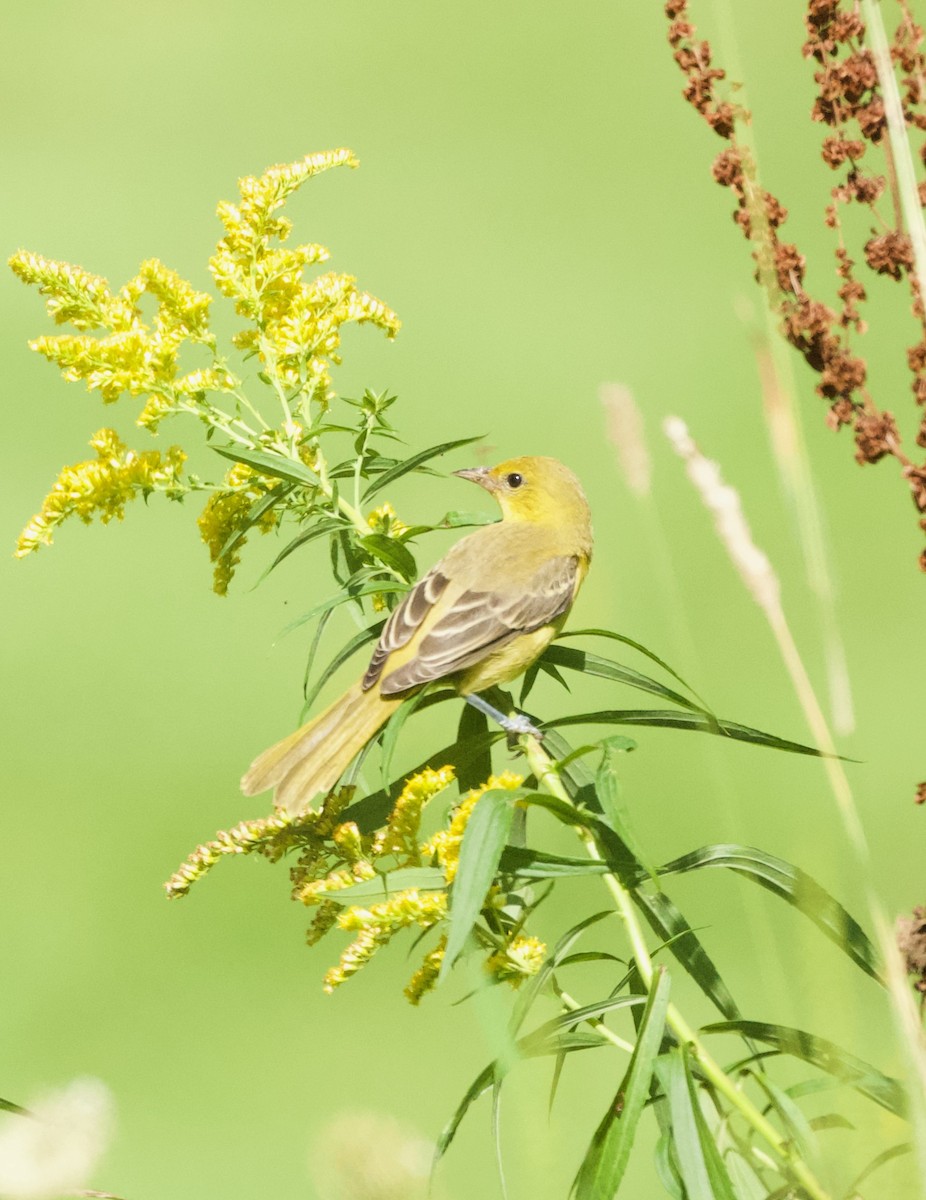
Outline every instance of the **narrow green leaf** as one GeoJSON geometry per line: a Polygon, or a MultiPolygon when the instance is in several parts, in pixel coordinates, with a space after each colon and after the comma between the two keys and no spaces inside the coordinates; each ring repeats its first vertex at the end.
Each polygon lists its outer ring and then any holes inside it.
{"type": "Polygon", "coordinates": [[[311,488],[317,488],[319,484],[318,476],[299,460],[276,453],[246,449],[236,446],[212,446],[214,451],[225,458],[251,466],[262,474],[311,488]]]}
{"type": "Polygon", "coordinates": [[[911,1152],[914,1148],[912,1142],[905,1142],[894,1145],[883,1151],[870,1161],[863,1170],[853,1181],[844,1194],[844,1200],[855,1200],[861,1183],[882,1166],[896,1158],[911,1152]]]}
{"type": "Polygon", "coordinates": [[[524,880],[532,880],[567,877],[607,873],[610,869],[607,863],[590,859],[573,858],[550,854],[528,848],[509,845],[505,847],[499,865],[499,871],[506,874],[510,873],[524,880]]]}
{"type": "Polygon", "coordinates": [[[735,1033],[775,1047],[780,1053],[792,1055],[847,1083],[882,1107],[899,1116],[905,1116],[908,1105],[903,1089],[898,1081],[884,1074],[866,1062],[824,1038],[790,1027],[748,1020],[732,1020],[703,1026],[702,1033],[735,1033]]]}
{"type": "Polygon", "coordinates": [[[685,917],[665,893],[650,894],[641,890],[632,892],[632,897],[652,928],[663,941],[671,953],[721,1013],[732,1020],[739,1019],[740,1012],[720,973],[685,917]]]}
{"type": "MultiPolygon", "coordinates": [[[[612,995],[599,1001],[593,1002],[574,1009],[570,1009],[545,1022],[530,1033],[521,1038],[518,1043],[525,1053],[537,1053],[537,1047],[543,1045],[564,1031],[569,1030],[583,1021],[600,1017],[608,1012],[624,1008],[631,1008],[644,1005],[647,999],[645,995],[628,994],[616,996],[612,995]]],[[[599,1035],[599,1045],[602,1040],[599,1035]]]]}
{"type": "Polygon", "coordinates": [[[618,1191],[628,1163],[638,1123],[648,1098],[655,1063],[663,1037],[670,985],[669,976],[663,967],[655,972],[652,986],[640,1022],[636,1044],[625,1077],[594,1135],[581,1165],[574,1185],[577,1200],[612,1200],[618,1191]]]}
{"type": "Polygon", "coordinates": [[[325,684],[335,673],[354,653],[365,645],[378,639],[386,622],[381,621],[368,628],[360,631],[343,646],[322,672],[312,687],[305,692],[305,699],[302,711],[303,719],[311,708],[325,684]]]}
{"type": "Polygon", "coordinates": [[[668,1102],[676,1158],[689,1200],[720,1200],[712,1190],[705,1161],[689,1084],[684,1053],[681,1048],[675,1048],[657,1060],[656,1070],[668,1102]]]}
{"type": "Polygon", "coordinates": [[[417,566],[414,556],[400,541],[382,534],[374,533],[358,540],[360,544],[372,555],[390,568],[396,570],[407,582],[411,582],[417,577],[417,566]]]}
{"type": "Polygon", "coordinates": [[[476,527],[498,523],[500,517],[482,513],[454,511],[449,511],[434,524],[420,524],[409,527],[400,537],[403,542],[409,541],[423,534],[437,530],[445,530],[476,527]]]}
{"type": "Polygon", "coordinates": [[[494,1061],[488,1065],[476,1078],[467,1090],[452,1116],[440,1133],[436,1141],[432,1172],[449,1147],[466,1113],[475,1100],[492,1087],[501,1069],[494,1061]]]}
{"type": "Polygon", "coordinates": [[[351,592],[341,592],[315,606],[285,627],[279,638],[284,637],[303,625],[325,613],[343,604],[370,595],[381,594],[403,593],[408,590],[407,585],[396,582],[392,583],[383,581],[360,587],[351,592]]]}
{"type": "Polygon", "coordinates": [[[575,648],[562,646],[555,643],[545,651],[540,660],[541,667],[548,666],[561,667],[587,675],[608,679],[660,697],[685,709],[706,713],[702,706],[646,675],[608,659],[575,648]]]}
{"type": "Polygon", "coordinates": [[[27,1109],[11,1101],[0,1098],[0,1110],[16,1114],[30,1117],[35,1115],[27,1109]]]}
{"type": "Polygon", "coordinates": [[[311,525],[296,536],[279,552],[264,573],[264,576],[268,574],[297,549],[317,539],[330,534],[344,527],[344,523],[334,518],[321,518],[313,521],[311,525]]]}
{"type": "Polygon", "coordinates": [[[777,1086],[765,1072],[752,1072],[752,1077],[768,1098],[770,1103],[778,1115],[789,1139],[797,1145],[802,1156],[815,1171],[819,1169],[820,1159],[820,1150],[812,1127],[806,1116],[788,1093],[777,1086]]]}
{"type": "Polygon", "coordinates": [[[599,628],[588,628],[577,630],[570,630],[559,634],[556,640],[560,641],[572,638],[589,636],[600,637],[616,641],[629,646],[642,654],[663,669],[700,701],[705,711],[710,711],[709,706],[705,704],[686,680],[680,675],[666,662],[642,644],[630,638],[610,630],[599,628]]]}
{"type": "Polygon", "coordinates": [[[485,715],[468,703],[463,702],[457,732],[457,742],[464,745],[471,744],[477,747],[472,758],[456,773],[461,794],[477,787],[488,779],[492,773],[491,743],[487,740],[488,722],[485,715]]]}
{"type": "Polygon", "coordinates": [[[351,904],[359,900],[384,900],[397,893],[412,888],[422,891],[441,891],[447,886],[443,871],[437,868],[425,867],[411,867],[398,869],[325,894],[325,898],[340,903],[344,901],[351,904]]]}
{"type": "Polygon", "coordinates": [[[877,951],[860,926],[844,907],[810,876],[787,861],[759,849],[733,844],[716,844],[703,847],[668,863],[659,870],[660,875],[689,872],[707,867],[725,867],[755,882],[786,901],[805,915],[858,966],[878,982],[884,983],[879,967],[877,951]]]}
{"type": "Polygon", "coordinates": [[[575,725],[598,724],[621,724],[689,730],[715,734],[736,740],[793,753],[823,758],[822,752],[814,748],[727,720],[715,719],[698,712],[663,710],[602,710],[595,712],[571,715],[543,723],[544,730],[575,725]]]}
{"type": "Polygon", "coordinates": [[[658,887],[657,874],[630,825],[630,818],[622,799],[619,772],[619,756],[627,752],[624,746],[608,741],[604,744],[601,762],[597,771],[595,783],[597,795],[608,823],[634,857],[644,868],[652,881],[658,887]]]}
{"type": "Polygon", "coordinates": [[[363,501],[367,500],[397,479],[432,459],[450,451],[482,440],[484,435],[459,439],[434,446],[419,452],[386,471],[369,485],[363,495],[363,501]]]}
{"type": "Polygon", "coordinates": [[[497,788],[488,790],[479,798],[467,823],[461,847],[458,868],[452,887],[449,916],[450,927],[439,979],[445,978],[465,945],[482,909],[510,830],[514,813],[514,802],[520,793],[508,789],[497,788]]]}
{"type": "Polygon", "coordinates": [[[405,724],[414,713],[422,704],[426,695],[424,691],[419,691],[404,701],[388,720],[382,735],[381,773],[384,784],[388,784],[393,758],[400,734],[405,724]]]}

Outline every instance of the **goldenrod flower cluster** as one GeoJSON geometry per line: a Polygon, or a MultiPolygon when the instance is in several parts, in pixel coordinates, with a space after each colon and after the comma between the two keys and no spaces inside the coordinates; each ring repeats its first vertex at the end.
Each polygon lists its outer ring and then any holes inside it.
{"type": "Polygon", "coordinates": [[[372,531],[393,538],[399,538],[410,528],[398,518],[392,505],[387,502],[368,513],[367,521],[372,531]]]}
{"type": "Polygon", "coordinates": [[[199,846],[194,851],[164,886],[169,898],[175,898],[188,893],[193,884],[201,878],[224,856],[253,853],[278,838],[280,834],[291,826],[293,820],[287,815],[279,813],[266,818],[244,821],[228,831],[220,831],[215,839],[199,846]]]}
{"type": "Polygon", "coordinates": [[[259,178],[247,177],[239,181],[240,204],[220,203],[217,213],[226,231],[209,264],[220,291],[236,301],[236,310],[255,326],[238,333],[233,341],[241,349],[258,352],[267,370],[286,387],[326,407],[330,398],[330,365],[339,363],[340,330],[344,324],[369,322],[383,329],[391,339],[399,331],[399,318],[383,302],[357,288],[354,277],[330,272],[305,281],[304,268],[327,261],[329,253],[316,243],[287,248],[271,245],[271,241],[285,242],[291,230],[290,221],[274,215],[292,193],[312,176],[337,166],[358,166],[357,160],[348,149],[311,155],[297,162],[271,167],[259,178]]]}
{"type": "MultiPolygon", "coordinates": [[[[288,511],[303,521],[323,513],[346,514],[355,532],[365,518],[342,499],[329,481],[319,440],[321,431],[311,400],[326,408],[332,398],[330,368],[340,362],[341,327],[347,324],[371,323],[393,338],[401,323],[382,301],[359,289],[353,276],[327,271],[307,279],[307,270],[327,261],[329,252],[318,244],[284,246],[292,227],[279,208],[307,179],[336,166],[358,166],[350,150],[342,149],[308,156],[239,181],[240,201],[218,206],[224,234],[209,264],[217,284],[251,325],[232,340],[239,349],[261,359],[260,381],[272,392],[273,419],[263,414],[219,353],[209,326],[210,298],[154,257],[143,262],[134,278],[116,291],[105,279],[74,265],[20,250],[9,261],[19,279],[38,288],[56,325],[69,323],[76,332],[35,338],[29,346],[59,367],[67,381],[82,381],[108,404],[128,395],[143,398],[137,423],[154,435],[164,418],[183,413],[199,418],[210,438],[216,433],[245,455],[278,459],[284,472],[290,459],[308,466],[320,476],[319,484],[282,488],[256,522],[266,532],[288,511]],[[180,360],[191,345],[207,359],[195,365],[180,360]]],[[[71,510],[84,517],[97,510],[105,520],[123,513],[124,500],[137,490],[165,490],[176,499],[194,490],[215,490],[198,521],[214,567],[214,590],[224,595],[237,563],[252,508],[280,482],[247,467],[235,467],[219,486],[192,475],[181,477],[182,452],[174,447],[163,457],[130,453],[136,471],[149,470],[155,486],[111,467],[105,480],[97,463],[67,468],[40,513],[23,533],[17,553],[22,555],[51,540],[50,532],[71,510]],[[170,473],[169,489],[161,477],[170,473]]],[[[372,516],[370,528],[394,537],[406,529],[386,505],[372,516]]]]}
{"type": "MultiPolygon", "coordinates": [[[[30,347],[60,367],[67,381],[85,381],[89,390],[99,391],[105,403],[114,402],[125,393],[150,397],[143,424],[153,429],[159,405],[162,415],[176,407],[179,398],[195,393],[204,383],[203,371],[178,378],[179,347],[186,341],[214,346],[208,327],[208,312],[211,296],[201,293],[155,258],[142,263],[137,275],[114,295],[105,279],[90,274],[78,267],[22,251],[10,258],[10,267],[25,282],[37,285],[41,293],[47,296],[46,308],[56,323],[70,322],[79,330],[108,329],[106,336],[74,335],[44,336],[30,342],[30,347]],[[146,324],[138,302],[146,292],[158,301],[152,324],[146,324]]],[[[209,377],[210,384],[222,389],[235,384],[227,372],[214,371],[209,377]]]]}
{"type": "Polygon", "coordinates": [[[448,828],[438,831],[422,848],[422,853],[428,857],[435,857],[439,865],[443,868],[448,884],[453,881],[458,867],[460,850],[467,823],[478,801],[486,791],[502,788],[515,791],[523,782],[523,777],[507,771],[498,776],[492,776],[478,788],[472,791],[455,811],[448,828]]]}
{"type": "Polygon", "coordinates": [[[522,935],[515,938],[506,946],[489,957],[486,963],[486,969],[494,978],[517,987],[529,976],[538,972],[546,957],[546,946],[541,940],[533,936],[522,935]]]}
{"type": "Polygon", "coordinates": [[[403,789],[396,801],[388,823],[376,836],[373,848],[374,856],[394,855],[402,866],[419,865],[421,861],[418,839],[420,824],[424,808],[428,801],[448,786],[455,779],[452,767],[446,766],[436,770],[428,768],[407,780],[403,789]]]}
{"type": "MultiPolygon", "coordinates": [[[[213,589],[218,595],[225,595],[238,563],[249,526],[249,515],[255,503],[264,498],[278,481],[261,476],[246,464],[236,463],[225,475],[222,488],[211,495],[197,521],[202,539],[209,549],[210,559],[214,564],[213,589]]],[[[261,532],[266,533],[275,528],[279,519],[278,513],[271,507],[258,517],[254,524],[261,532]]]]}
{"type": "Polygon", "coordinates": [[[414,924],[425,930],[438,923],[446,914],[448,901],[446,891],[420,893],[417,889],[409,889],[367,908],[351,907],[338,917],[338,927],[358,932],[358,936],[342,954],[339,963],[325,974],[324,990],[329,993],[362,967],[380,947],[384,945],[400,930],[414,924]]]}
{"type": "Polygon", "coordinates": [[[95,434],[90,443],[98,457],[63,468],[40,510],[29,522],[19,537],[15,553],[17,557],[23,557],[52,541],[55,529],[72,515],[89,524],[95,514],[104,523],[123,518],[126,503],[140,494],[146,496],[155,491],[162,491],[171,498],[179,498],[183,492],[180,475],[186,456],[178,446],[172,446],[163,455],[156,451],[139,452],[128,448],[112,429],[104,428],[95,434]]]}

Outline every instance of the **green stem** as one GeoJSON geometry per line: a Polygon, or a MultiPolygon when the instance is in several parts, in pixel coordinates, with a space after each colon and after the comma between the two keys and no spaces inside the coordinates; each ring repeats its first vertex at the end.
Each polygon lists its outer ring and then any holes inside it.
{"type": "MultiPolygon", "coordinates": [[[[621,1038],[608,1027],[600,1017],[586,1017],[585,1021],[595,1029],[604,1038],[616,1047],[631,1054],[635,1048],[633,1044],[621,1038]]],[[[567,992],[558,988],[557,996],[567,1010],[575,1011],[583,1006],[567,992]]]]}
{"type": "MultiPolygon", "coordinates": [[[[812,1200],[830,1200],[828,1194],[793,1147],[775,1128],[749,1098],[721,1068],[674,1004],[669,1003],[666,1022],[677,1038],[697,1062],[703,1074],[769,1146],[779,1160],[802,1185],[812,1200]]],[[[613,872],[602,877],[613,899],[627,931],[639,973],[646,987],[651,988],[655,970],[630,894],[613,872]]],[[[552,795],[568,804],[573,802],[558,773],[556,766],[534,736],[523,735],[520,740],[538,784],[545,787],[552,795]]],[[[590,856],[597,861],[605,861],[594,835],[585,827],[578,827],[578,833],[590,856]]]]}

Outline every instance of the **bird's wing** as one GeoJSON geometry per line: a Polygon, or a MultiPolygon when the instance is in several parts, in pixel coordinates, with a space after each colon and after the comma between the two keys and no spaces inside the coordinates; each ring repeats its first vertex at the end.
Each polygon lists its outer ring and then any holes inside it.
{"type": "Polygon", "coordinates": [[[386,661],[393,652],[405,646],[421,625],[447,587],[449,580],[441,573],[438,565],[407,593],[400,605],[393,611],[382,633],[362,682],[362,690],[367,690],[379,679],[386,661]]]}
{"type": "MultiPolygon", "coordinates": [[[[389,695],[445,677],[467,668],[520,635],[534,631],[554,621],[569,609],[578,583],[578,559],[573,556],[558,556],[547,560],[518,590],[464,591],[452,599],[424,634],[413,658],[389,672],[388,667],[380,685],[380,694],[389,695]]],[[[383,671],[385,655],[377,665],[377,675],[383,671]]],[[[410,607],[416,592],[411,592],[405,603],[410,607]]],[[[407,617],[400,626],[404,631],[407,617]]]]}

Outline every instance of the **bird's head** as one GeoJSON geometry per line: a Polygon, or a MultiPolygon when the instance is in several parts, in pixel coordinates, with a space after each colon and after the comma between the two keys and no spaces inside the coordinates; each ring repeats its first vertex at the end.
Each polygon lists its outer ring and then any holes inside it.
{"type": "Polygon", "coordinates": [[[579,480],[568,468],[554,458],[525,456],[507,460],[493,467],[477,467],[454,472],[459,476],[477,483],[491,493],[499,503],[505,521],[521,521],[561,528],[590,528],[590,516],[587,502],[579,480]]]}

